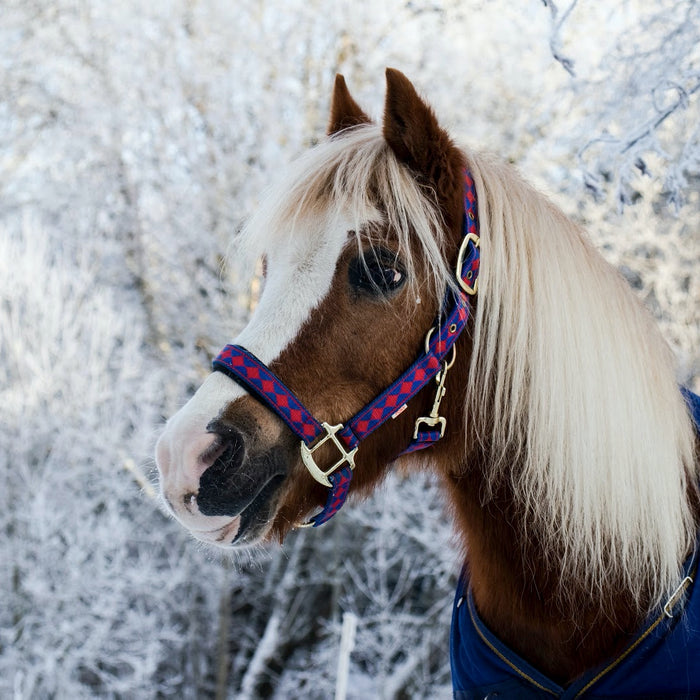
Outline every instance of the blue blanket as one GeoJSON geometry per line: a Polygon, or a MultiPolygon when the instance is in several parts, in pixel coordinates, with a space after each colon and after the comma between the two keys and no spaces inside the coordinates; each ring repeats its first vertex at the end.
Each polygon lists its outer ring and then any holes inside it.
{"type": "MultiPolygon", "coordinates": [[[[466,580],[460,579],[453,612],[451,638],[451,665],[455,700],[473,700],[494,697],[523,699],[548,698],[572,699],[577,697],[592,698],[700,698],[700,585],[694,585],[700,555],[697,549],[684,565],[685,582],[664,608],[651,615],[633,641],[619,657],[585,674],[570,686],[563,688],[536,670],[499,640],[479,618],[466,580]]],[[[684,396],[692,412],[700,434],[700,397],[684,389],[684,396]]]]}

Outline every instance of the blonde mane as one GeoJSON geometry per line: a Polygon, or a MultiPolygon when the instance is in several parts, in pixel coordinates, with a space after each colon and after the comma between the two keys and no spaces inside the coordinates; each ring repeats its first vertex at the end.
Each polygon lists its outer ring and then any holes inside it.
{"type": "Polygon", "coordinates": [[[579,228],[547,200],[524,183],[511,168],[482,157],[470,156],[469,162],[477,187],[481,233],[481,266],[472,361],[467,391],[466,416],[483,421],[477,428],[491,455],[487,476],[492,487],[508,479],[530,522],[558,560],[562,580],[583,580],[593,597],[622,584],[641,602],[650,592],[655,605],[677,587],[682,561],[695,541],[695,525],[688,501],[688,486],[697,483],[693,426],[676,382],[673,355],[649,314],[634,297],[624,280],[592,247],[579,228]]]}
{"type": "MultiPolygon", "coordinates": [[[[677,586],[683,559],[695,540],[695,522],[686,496],[698,479],[692,423],[676,384],[673,356],[653,321],[612,267],[594,250],[579,228],[507,167],[480,156],[466,154],[477,189],[481,239],[481,268],[475,316],[474,347],[466,393],[465,416],[475,426],[489,457],[486,478],[492,489],[507,482],[525,513],[524,524],[535,529],[561,572],[562,585],[569,579],[581,580],[594,597],[623,584],[641,603],[657,604],[677,586]]],[[[285,236],[325,236],[329,217],[350,222],[359,240],[360,230],[371,222],[386,223],[395,231],[411,278],[413,255],[421,255],[439,292],[452,276],[444,257],[444,226],[432,193],[420,187],[387,145],[378,126],[364,124],[321,143],[292,164],[241,234],[244,244],[254,255],[270,250],[285,236]],[[308,227],[313,219],[324,224],[308,227]]]]}
{"type": "Polygon", "coordinates": [[[434,193],[420,187],[407,169],[400,164],[384,140],[380,127],[372,124],[363,124],[320,143],[293,162],[269,189],[262,204],[241,233],[241,243],[250,254],[257,256],[275,248],[283,237],[290,239],[324,236],[336,221],[348,221],[361,249],[361,233],[373,224],[386,225],[398,235],[398,252],[406,264],[409,279],[415,281],[414,256],[420,256],[428,265],[428,275],[438,293],[442,292],[451,276],[443,254],[444,224],[435,204],[434,193]],[[308,225],[314,221],[324,222],[318,229],[308,225]]]}

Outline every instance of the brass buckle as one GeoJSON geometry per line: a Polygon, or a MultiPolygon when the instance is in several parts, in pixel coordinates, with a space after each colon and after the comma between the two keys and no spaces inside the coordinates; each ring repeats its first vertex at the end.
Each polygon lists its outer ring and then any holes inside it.
{"type": "Polygon", "coordinates": [[[332,485],[328,477],[345,463],[349,465],[352,470],[355,467],[354,456],[357,451],[357,446],[348,452],[342,442],[336,437],[336,433],[344,427],[343,424],[334,425],[332,426],[325,422],[321,423],[327,434],[321,438],[312,447],[308,447],[304,442],[301,442],[301,457],[306,467],[315,480],[331,489],[332,485]],[[322,470],[316,463],[313,456],[314,452],[329,440],[335,445],[341,455],[340,459],[327,470],[322,470]]]}
{"type": "Polygon", "coordinates": [[[416,420],[413,437],[414,440],[418,438],[420,431],[420,425],[424,424],[430,427],[440,426],[440,440],[444,436],[446,428],[446,418],[439,416],[431,416],[421,417],[416,420]]]}
{"type": "Polygon", "coordinates": [[[474,233],[469,233],[463,240],[461,244],[458,256],[456,270],[456,279],[461,289],[466,293],[470,295],[476,295],[478,287],[478,278],[474,279],[471,270],[467,274],[467,280],[464,280],[461,275],[461,272],[469,243],[473,243],[475,247],[480,248],[480,237],[474,233]]]}

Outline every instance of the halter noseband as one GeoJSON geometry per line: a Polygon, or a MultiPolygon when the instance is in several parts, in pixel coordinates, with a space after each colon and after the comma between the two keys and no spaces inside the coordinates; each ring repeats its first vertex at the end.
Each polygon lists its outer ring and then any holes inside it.
{"type": "Polygon", "coordinates": [[[447,420],[439,414],[439,405],[445,393],[446,376],[455,359],[455,342],[466,325],[469,317],[469,297],[476,294],[480,259],[476,191],[470,172],[464,171],[464,233],[459,252],[456,273],[459,291],[447,290],[442,309],[450,309],[446,316],[441,311],[435,324],[427,333],[424,351],[407,370],[384,391],[344,424],[332,425],[317,420],[286,385],[262,362],[245,348],[237,345],[227,345],[213,362],[213,370],[222,372],[234,380],[280,417],[299,439],[302,460],[313,478],[331,490],[322,511],[311,518],[305,525],[316,527],[328,521],[342,506],[347,496],[355,464],[354,458],[361,442],[390,418],[395,418],[405,409],[408,402],[435,377],[438,385],[430,415],[417,418],[411,443],[396,457],[429,447],[443,437],[447,420]],[[327,469],[320,468],[314,458],[315,451],[329,441],[338,451],[339,459],[327,469]]]}

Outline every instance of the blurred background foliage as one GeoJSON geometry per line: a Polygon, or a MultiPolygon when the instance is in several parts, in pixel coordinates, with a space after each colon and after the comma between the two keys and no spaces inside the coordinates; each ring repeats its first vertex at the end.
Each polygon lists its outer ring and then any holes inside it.
{"type": "Polygon", "coordinates": [[[232,558],[199,547],[160,511],[153,485],[152,448],[160,425],[191,395],[208,371],[211,355],[242,327],[251,309],[251,271],[240,266],[230,242],[269,181],[284,164],[323,137],[333,76],[342,71],[354,95],[370,114],[381,116],[384,67],[400,68],[414,81],[459,143],[498,153],[590,230],[592,238],[658,318],[679,360],[679,380],[700,389],[700,254],[698,177],[700,169],[700,4],[691,0],[559,1],[449,0],[352,3],[341,0],[159,0],[139,2],[4,0],[0,9],[0,599],[0,696],[18,698],[257,698],[334,697],[343,626],[356,625],[355,644],[342,647],[350,666],[349,698],[450,698],[447,640],[453,589],[461,558],[437,487],[428,476],[393,475],[371,500],[346,510],[320,531],[294,533],[282,547],[232,558]]]}

